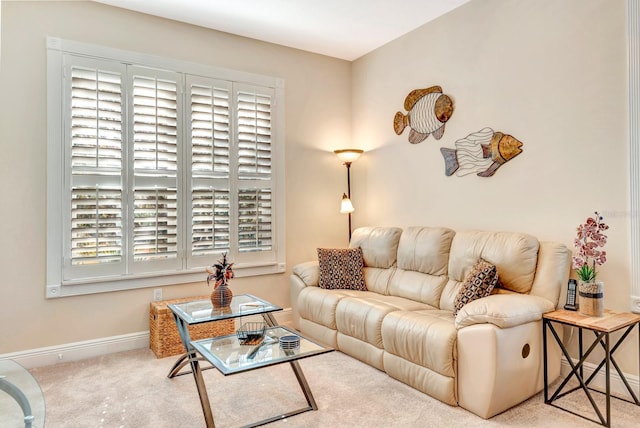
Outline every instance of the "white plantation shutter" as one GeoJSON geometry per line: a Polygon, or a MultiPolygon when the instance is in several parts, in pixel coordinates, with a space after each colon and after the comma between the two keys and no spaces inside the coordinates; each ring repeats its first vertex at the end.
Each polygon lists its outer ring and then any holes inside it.
{"type": "Polygon", "coordinates": [[[239,216],[238,233],[239,252],[264,251],[270,251],[272,248],[272,210],[271,193],[270,189],[240,189],[238,193],[239,216]]]}
{"type": "Polygon", "coordinates": [[[149,76],[142,76],[133,74],[133,119],[134,171],[144,173],[153,172],[175,177],[177,169],[177,135],[178,131],[177,82],[149,76]]]}
{"type": "Polygon", "coordinates": [[[71,166],[75,173],[80,173],[85,166],[90,173],[100,170],[110,170],[117,174],[122,168],[122,94],[121,77],[119,73],[77,66],[72,66],[69,71],[71,75],[71,166]]]}
{"type": "Polygon", "coordinates": [[[229,191],[204,188],[194,188],[192,191],[192,232],[191,251],[194,256],[198,256],[216,254],[222,252],[229,251],[230,245],[230,214],[229,191]]]}
{"type": "Polygon", "coordinates": [[[134,191],[134,222],[133,251],[135,260],[145,260],[163,258],[176,258],[178,253],[177,242],[178,233],[177,216],[177,188],[147,188],[139,187],[134,191]]]}
{"type": "Polygon", "coordinates": [[[272,187],[272,106],[273,92],[266,88],[254,87],[246,85],[238,86],[236,92],[236,120],[238,160],[237,169],[238,188],[237,193],[237,214],[238,222],[237,231],[238,249],[239,253],[258,252],[270,252],[273,248],[272,187]]]}
{"type": "Polygon", "coordinates": [[[47,176],[47,297],[54,297],[203,280],[204,267],[212,265],[226,251],[238,276],[284,272],[283,129],[283,82],[278,79],[56,39],[48,37],[47,66],[48,127],[47,176]]]}
{"type": "MultiPolygon", "coordinates": [[[[161,264],[158,269],[179,267],[178,250],[180,235],[178,224],[180,198],[178,196],[178,160],[180,126],[179,115],[179,76],[175,73],[162,72],[138,67],[130,67],[130,81],[132,86],[131,111],[133,154],[133,262],[173,260],[170,264],[161,264]]],[[[144,267],[137,269],[149,270],[154,268],[144,267]]]]}
{"type": "Polygon", "coordinates": [[[72,191],[71,214],[71,261],[73,265],[82,265],[87,264],[120,262],[122,255],[122,191],[118,188],[101,188],[96,186],[91,188],[85,187],[74,187],[72,191]]]}
{"type": "Polygon", "coordinates": [[[83,276],[88,267],[102,274],[121,272],[124,252],[123,243],[123,206],[122,177],[123,155],[123,119],[122,115],[124,102],[122,77],[124,68],[119,65],[69,55],[65,57],[65,74],[68,78],[68,90],[64,108],[67,113],[66,137],[69,156],[66,161],[69,165],[66,182],[70,191],[68,198],[69,210],[63,215],[66,230],[65,255],[65,278],[70,279],[83,276]]]}
{"type": "Polygon", "coordinates": [[[190,164],[191,172],[190,195],[190,254],[189,265],[212,264],[213,255],[230,251],[231,245],[230,172],[231,106],[231,82],[192,76],[187,76],[190,127],[188,135],[191,142],[190,164]]]}
{"type": "Polygon", "coordinates": [[[237,93],[237,129],[238,151],[238,173],[240,179],[256,178],[271,179],[271,95],[240,89],[237,93]]]}
{"type": "Polygon", "coordinates": [[[216,176],[228,178],[230,158],[229,148],[230,134],[230,96],[229,83],[189,76],[187,84],[190,90],[190,107],[192,158],[191,164],[193,177],[212,177],[216,176]]]}

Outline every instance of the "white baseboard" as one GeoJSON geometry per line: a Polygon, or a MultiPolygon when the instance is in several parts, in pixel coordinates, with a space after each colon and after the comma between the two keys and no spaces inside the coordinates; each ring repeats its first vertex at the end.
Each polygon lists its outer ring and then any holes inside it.
{"type": "MultiPolygon", "coordinates": [[[[28,369],[65,362],[74,361],[119,352],[149,347],[149,331],[134,333],[60,345],[12,353],[0,354],[0,360],[11,359],[28,369]]],[[[290,327],[292,318],[291,308],[274,313],[277,323],[290,327]]]]}
{"type": "MultiPolygon", "coordinates": [[[[610,374],[610,386],[612,395],[629,400],[631,397],[628,392],[627,389],[617,371],[613,365],[611,365],[610,374]]],[[[601,391],[605,391],[606,387],[605,369],[603,366],[589,385],[601,391]]],[[[638,389],[640,384],[638,376],[624,373],[625,378],[636,395],[638,395],[639,391],[638,389]]],[[[596,364],[585,362],[583,366],[584,368],[584,380],[588,379],[597,368],[596,364]]],[[[571,367],[565,357],[563,355],[561,362],[561,374],[564,379],[571,371],[571,367]]],[[[575,359],[573,361],[574,365],[579,361],[575,359]]]]}
{"type": "Polygon", "coordinates": [[[10,359],[15,361],[27,369],[31,368],[84,359],[112,353],[149,347],[149,331],[143,331],[141,332],[109,337],[42,348],[0,355],[0,359],[10,359]]]}

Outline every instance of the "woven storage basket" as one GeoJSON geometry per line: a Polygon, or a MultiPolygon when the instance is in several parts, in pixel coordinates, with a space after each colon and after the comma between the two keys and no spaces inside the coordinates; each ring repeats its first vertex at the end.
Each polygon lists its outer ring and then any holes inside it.
{"type": "MultiPolygon", "coordinates": [[[[209,296],[200,296],[177,299],[151,302],[150,307],[149,319],[150,337],[150,348],[158,358],[162,358],[182,354],[186,352],[179,335],[175,322],[173,314],[167,305],[197,300],[202,300],[209,299],[209,296]]],[[[235,330],[235,321],[232,319],[218,321],[201,323],[189,326],[190,336],[192,340],[196,340],[226,335],[233,334],[235,330]]]]}

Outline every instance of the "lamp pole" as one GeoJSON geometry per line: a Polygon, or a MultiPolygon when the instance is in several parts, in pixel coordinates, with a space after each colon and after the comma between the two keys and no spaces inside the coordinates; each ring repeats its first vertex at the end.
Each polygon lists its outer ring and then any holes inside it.
{"type": "MultiPolygon", "coordinates": [[[[350,172],[351,162],[345,162],[345,165],[347,169],[347,195],[349,199],[350,200],[351,200],[350,187],[350,172]]],[[[349,242],[350,242],[352,235],[352,225],[351,212],[348,213],[349,242]]]]}
{"type": "Polygon", "coordinates": [[[354,210],[351,200],[350,183],[350,168],[352,163],[358,159],[363,152],[361,149],[346,149],[342,150],[335,150],[334,152],[347,168],[347,193],[343,194],[343,198],[341,204],[341,213],[348,213],[349,241],[351,240],[352,234],[352,223],[351,214],[354,210]]]}

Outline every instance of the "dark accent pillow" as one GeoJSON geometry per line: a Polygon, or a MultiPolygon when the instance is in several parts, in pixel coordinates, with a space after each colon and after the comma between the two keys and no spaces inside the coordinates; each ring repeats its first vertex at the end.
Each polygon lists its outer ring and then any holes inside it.
{"type": "Polygon", "coordinates": [[[480,298],[489,296],[498,282],[498,274],[495,266],[483,260],[479,260],[474,266],[465,279],[462,286],[457,295],[454,301],[454,317],[464,305],[480,298]]]}
{"type": "Polygon", "coordinates": [[[363,272],[364,262],[362,250],[359,248],[337,249],[317,248],[319,264],[319,287],[326,289],[347,289],[365,291],[367,290],[363,272]]]}

